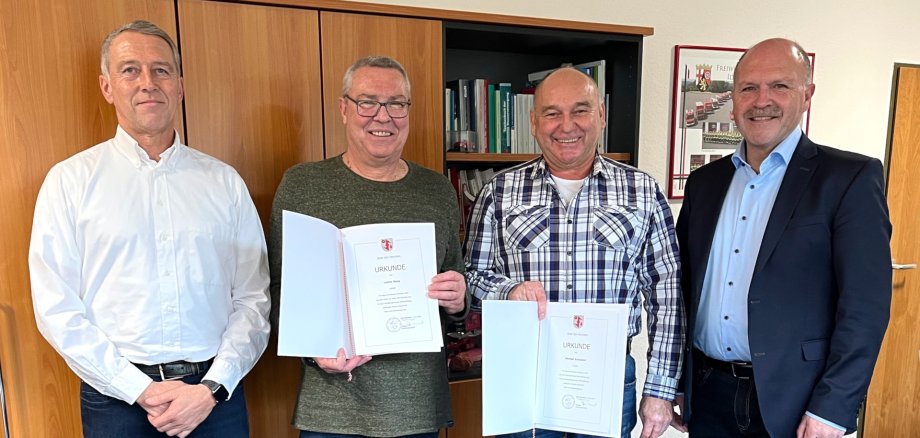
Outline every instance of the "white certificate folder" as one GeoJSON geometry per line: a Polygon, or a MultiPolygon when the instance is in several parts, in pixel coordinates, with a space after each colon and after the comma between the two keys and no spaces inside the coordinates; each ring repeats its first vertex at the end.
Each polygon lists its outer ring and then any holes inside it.
{"type": "Polygon", "coordinates": [[[437,301],[427,297],[427,288],[436,273],[435,229],[433,223],[392,223],[364,225],[340,229],[325,221],[295,212],[283,211],[282,262],[278,354],[284,356],[307,357],[335,357],[339,348],[345,348],[346,356],[417,352],[438,352],[443,345],[437,301]]]}
{"type": "Polygon", "coordinates": [[[483,347],[483,436],[520,432],[535,428],[618,438],[621,430],[626,350],[626,331],[630,308],[624,304],[548,303],[545,320],[537,320],[537,303],[522,301],[487,301],[483,302],[482,317],[483,347]]]}

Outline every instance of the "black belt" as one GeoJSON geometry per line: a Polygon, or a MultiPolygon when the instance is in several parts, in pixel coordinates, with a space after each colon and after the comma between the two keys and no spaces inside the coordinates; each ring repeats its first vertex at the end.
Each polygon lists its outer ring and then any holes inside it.
{"type": "Polygon", "coordinates": [[[158,377],[162,380],[174,380],[205,373],[212,365],[214,359],[210,359],[202,362],[194,362],[178,361],[167,363],[150,365],[138,364],[134,364],[139,370],[151,377],[158,377]]]}
{"type": "Polygon", "coordinates": [[[697,359],[703,363],[701,369],[709,368],[721,371],[740,379],[753,379],[754,376],[752,363],[748,362],[726,362],[711,358],[701,352],[697,351],[697,359]]]}

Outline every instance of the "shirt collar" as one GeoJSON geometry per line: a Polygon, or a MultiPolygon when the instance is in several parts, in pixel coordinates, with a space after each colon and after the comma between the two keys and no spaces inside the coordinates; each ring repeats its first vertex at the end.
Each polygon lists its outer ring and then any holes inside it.
{"type": "MultiPolygon", "coordinates": [[[[801,129],[794,129],[784,140],[777,145],[764,161],[764,164],[781,160],[778,164],[788,165],[795,150],[801,138],[802,134],[801,129]]],[[[748,165],[746,155],[745,141],[743,139],[738,145],[732,157],[732,161],[736,169],[744,165],[748,165]]]]}
{"type": "MultiPolygon", "coordinates": [[[[545,157],[541,156],[533,167],[530,175],[532,179],[537,179],[544,175],[548,177],[551,175],[546,165],[545,157]]],[[[607,170],[602,159],[600,154],[595,153],[592,172],[587,178],[601,174],[606,174],[607,170]]]]}
{"type": "Polygon", "coordinates": [[[135,168],[139,168],[144,165],[149,163],[151,167],[163,166],[170,169],[175,167],[182,145],[179,141],[178,131],[174,131],[173,144],[160,155],[160,162],[155,162],[150,159],[146,151],[140,146],[136,140],[132,137],[119,125],[113,140],[115,147],[135,168]]]}

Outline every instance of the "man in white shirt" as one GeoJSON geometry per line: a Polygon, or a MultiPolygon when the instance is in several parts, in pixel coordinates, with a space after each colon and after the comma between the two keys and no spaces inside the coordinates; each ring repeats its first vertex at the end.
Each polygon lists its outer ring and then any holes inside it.
{"type": "Polygon", "coordinates": [[[232,167],[180,143],[174,124],[183,94],[178,50],[168,35],[152,23],[137,20],[113,31],[103,42],[100,87],[105,99],[115,107],[119,124],[114,138],[78,153],[50,169],[36,203],[29,256],[33,303],[39,330],[81,379],[81,409],[84,437],[188,436],[194,429],[196,436],[247,437],[248,425],[241,379],[250,371],[266,347],[269,330],[268,275],[264,237],[258,215],[243,181],[232,167]]]}

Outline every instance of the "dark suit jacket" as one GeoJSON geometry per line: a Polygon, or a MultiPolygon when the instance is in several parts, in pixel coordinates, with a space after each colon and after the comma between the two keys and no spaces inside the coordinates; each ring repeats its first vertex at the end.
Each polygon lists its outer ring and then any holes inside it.
{"type": "MultiPolygon", "coordinates": [[[[877,160],[815,144],[803,135],[790,161],[765,230],[748,294],[749,339],[759,403],[767,430],[775,437],[793,437],[805,410],[854,431],[859,406],[864,399],[889,318],[891,290],[890,225],[884,190],[882,164],[877,160]]],[[[690,174],[677,226],[681,253],[684,295],[688,321],[688,351],[692,345],[702,285],[719,214],[735,168],[729,155],[690,174]]],[[[693,357],[688,353],[682,380],[686,401],[685,420],[691,419],[693,357]]]]}

